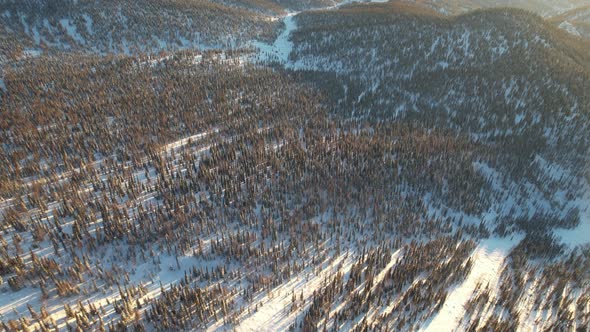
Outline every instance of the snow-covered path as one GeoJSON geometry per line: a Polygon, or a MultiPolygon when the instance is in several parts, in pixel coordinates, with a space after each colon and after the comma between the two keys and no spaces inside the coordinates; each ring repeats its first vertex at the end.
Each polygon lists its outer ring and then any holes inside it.
{"type": "Polygon", "coordinates": [[[431,331],[435,332],[444,331],[448,331],[456,329],[464,316],[465,312],[465,305],[476,290],[478,283],[483,287],[489,285],[491,290],[495,290],[504,261],[510,251],[523,238],[515,236],[511,239],[503,239],[493,238],[481,242],[472,255],[473,266],[469,275],[463,283],[450,291],[446,300],[443,306],[438,313],[426,326],[422,331],[431,331]]]}
{"type": "MultiPolygon", "coordinates": [[[[312,303],[311,299],[314,291],[321,289],[324,281],[328,280],[339,271],[343,274],[349,273],[354,261],[352,255],[341,255],[329,263],[323,268],[321,273],[316,275],[308,269],[294,277],[287,282],[273,289],[271,293],[273,295],[266,294],[258,301],[253,302],[259,307],[256,311],[242,320],[237,328],[240,331],[286,331],[295,321],[312,303]],[[298,301],[299,308],[295,311],[291,311],[292,297],[294,293],[298,301]],[[299,299],[302,293],[305,300],[303,304],[299,299]]],[[[211,330],[218,330],[218,326],[214,326],[211,330]]]]}
{"type": "MultiPolygon", "coordinates": [[[[303,12],[289,12],[288,14],[282,17],[278,17],[277,19],[282,19],[285,25],[285,29],[272,44],[270,44],[258,41],[253,41],[251,45],[258,49],[257,60],[259,62],[277,62],[288,67],[289,61],[289,56],[293,48],[293,43],[290,38],[293,31],[297,30],[298,26],[296,21],[295,16],[303,12]]],[[[332,6],[319,9],[328,10],[332,10],[337,9],[345,5],[358,2],[373,3],[384,3],[390,0],[373,0],[365,1],[345,0],[336,3],[332,6]]],[[[317,9],[307,10],[312,11],[317,9]]]]}
{"type": "Polygon", "coordinates": [[[276,39],[273,44],[268,44],[254,40],[253,45],[259,49],[258,59],[262,62],[277,61],[282,64],[286,64],[289,60],[289,56],[293,47],[293,44],[290,40],[290,36],[293,31],[297,29],[297,24],[293,17],[300,12],[293,12],[284,16],[283,21],[285,24],[285,29],[276,39]]]}

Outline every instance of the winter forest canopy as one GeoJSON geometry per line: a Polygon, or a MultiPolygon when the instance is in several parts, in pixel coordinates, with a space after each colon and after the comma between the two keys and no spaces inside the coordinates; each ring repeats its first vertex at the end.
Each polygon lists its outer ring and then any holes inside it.
{"type": "Polygon", "coordinates": [[[0,0],[0,331],[590,331],[590,2],[583,0],[525,0],[517,1],[441,0],[341,1],[323,0],[0,0]]]}

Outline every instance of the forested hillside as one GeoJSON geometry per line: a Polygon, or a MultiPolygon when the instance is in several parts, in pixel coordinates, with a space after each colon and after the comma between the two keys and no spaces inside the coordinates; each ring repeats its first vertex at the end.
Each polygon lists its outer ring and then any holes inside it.
{"type": "Polygon", "coordinates": [[[3,0],[0,4],[0,14],[3,22],[0,27],[3,36],[13,42],[2,44],[8,48],[5,53],[17,53],[26,49],[43,50],[80,51],[100,53],[156,53],[163,50],[170,51],[187,48],[207,49],[214,48],[235,48],[241,46],[253,39],[272,40],[280,26],[277,21],[268,16],[255,11],[205,0],[168,0],[162,1],[150,0],[142,1],[49,0],[35,1],[31,0],[17,1],[3,0]]]}
{"type": "Polygon", "coordinates": [[[476,140],[516,147],[520,153],[523,145],[528,149],[547,148],[562,151],[565,147],[576,156],[584,155],[588,146],[588,116],[590,97],[587,92],[590,87],[589,78],[590,53],[588,44],[572,38],[535,16],[516,10],[485,10],[451,18],[443,17],[403,5],[386,4],[368,6],[362,5],[348,7],[339,11],[312,12],[297,16],[298,25],[302,27],[293,34],[294,48],[290,58],[292,67],[322,72],[334,72],[337,79],[346,83],[331,87],[339,103],[338,110],[360,117],[396,119],[412,119],[430,127],[444,127],[469,135],[476,140]]]}

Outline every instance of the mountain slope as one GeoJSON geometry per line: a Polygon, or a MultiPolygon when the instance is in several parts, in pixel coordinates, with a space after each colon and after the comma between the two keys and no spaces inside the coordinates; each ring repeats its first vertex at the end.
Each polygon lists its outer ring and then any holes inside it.
{"type": "Polygon", "coordinates": [[[262,0],[78,2],[71,9],[54,8],[51,2],[8,2],[11,8],[33,6],[39,15],[30,21],[11,20],[5,40],[32,49],[3,48],[17,60],[2,63],[0,77],[0,330],[223,331],[393,331],[444,330],[477,331],[582,330],[590,324],[590,208],[589,47],[536,15],[513,9],[480,10],[451,18],[421,6],[398,2],[379,4],[331,4],[324,10],[291,13],[293,4],[312,7],[324,3],[262,0]],[[85,14],[90,8],[113,10],[112,21],[125,32],[119,46],[104,52],[90,46],[106,37],[88,41],[79,31],[99,29],[102,23],[86,27],[85,14]],[[55,17],[72,41],[49,29],[42,36],[60,41],[42,51],[18,43],[19,36],[43,17],[55,17]],[[190,42],[180,46],[171,33],[193,33],[193,28],[223,42],[226,30],[232,39],[219,50],[174,49],[208,46],[190,42]],[[262,26],[262,33],[282,31],[273,43],[256,42],[243,49],[230,48],[262,37],[251,25],[259,18],[273,26],[262,26]],[[151,34],[171,40],[153,48],[151,34]],[[154,25],[161,9],[171,21],[154,25]],[[74,10],[84,21],[60,15],[74,10]],[[148,26],[128,22],[149,18],[148,26]],[[119,7],[136,10],[118,16],[119,7]],[[189,27],[190,17],[205,19],[189,27]],[[128,36],[138,47],[129,47],[128,36]]]}
{"type": "MultiPolygon", "coordinates": [[[[0,124],[1,156],[2,230],[11,235],[0,249],[0,274],[6,282],[0,285],[9,295],[0,300],[0,314],[7,329],[75,326],[120,328],[131,323],[151,329],[204,329],[251,328],[255,322],[272,322],[268,329],[304,324],[310,330],[319,317],[313,311],[332,278],[336,284],[349,279],[347,289],[374,292],[384,286],[392,299],[412,291],[389,287],[394,273],[409,282],[424,275],[434,276],[421,282],[442,294],[449,285],[463,278],[470,268],[465,263],[474,244],[429,210],[440,200],[454,206],[469,192],[489,187],[471,166],[481,147],[444,131],[434,132],[391,123],[373,127],[367,122],[339,122],[327,116],[322,95],[281,71],[243,66],[216,53],[181,52],[157,61],[135,57],[64,54],[57,57],[43,55],[11,66],[6,76],[6,93],[0,102],[4,116],[0,124]],[[451,279],[441,278],[442,271],[457,270],[451,279]],[[380,243],[374,247],[363,244],[369,237],[380,243]],[[400,266],[393,267],[395,258],[405,257],[400,266]],[[295,287],[299,291],[294,302],[290,296],[295,287]],[[28,303],[15,301],[25,295],[28,303]],[[460,181],[460,173],[471,181],[460,181]],[[412,241],[424,237],[426,243],[412,241]]],[[[365,312],[361,301],[351,301],[341,287],[337,296],[350,313],[365,312]]],[[[475,237],[490,231],[471,224],[462,231],[475,237]]]]}
{"type": "Polygon", "coordinates": [[[550,17],[573,9],[577,7],[585,6],[589,4],[588,0],[489,0],[411,0],[404,0],[407,2],[415,3],[435,9],[440,12],[453,15],[465,13],[472,10],[489,8],[508,7],[522,9],[538,14],[544,17],[550,17]]]}
{"type": "Polygon", "coordinates": [[[590,100],[588,96],[590,55],[588,44],[569,38],[567,34],[554,28],[538,17],[517,10],[490,10],[449,18],[422,13],[416,8],[407,9],[405,5],[387,4],[367,6],[352,6],[337,12],[314,12],[296,16],[300,29],[293,34],[294,49],[291,55],[291,67],[322,72],[334,71],[350,81],[340,88],[342,109],[355,116],[373,116],[389,118],[414,118],[432,125],[452,128],[484,141],[491,141],[500,138],[529,139],[531,143],[563,148],[561,141],[579,148],[588,147],[587,121],[590,100]],[[577,118],[581,121],[566,121],[577,118]]]}
{"type": "Polygon", "coordinates": [[[2,17],[1,30],[5,36],[13,36],[20,41],[14,47],[42,49],[87,51],[101,53],[129,53],[168,51],[183,48],[219,48],[238,47],[253,39],[273,39],[280,25],[265,15],[235,7],[231,7],[204,0],[191,1],[181,0],[157,1],[153,0],[141,1],[131,0],[118,2],[114,1],[76,0],[41,1],[13,1],[5,0],[0,3],[0,13],[2,17]]]}
{"type": "Polygon", "coordinates": [[[588,39],[588,23],[587,14],[584,14],[590,4],[590,0],[519,0],[515,1],[501,0],[495,0],[491,1],[483,0],[402,0],[408,3],[417,4],[426,8],[430,8],[446,15],[457,15],[480,9],[498,8],[507,7],[521,9],[537,14],[549,20],[565,31],[577,36],[582,36],[588,39]],[[569,15],[571,19],[564,19],[569,15]]]}

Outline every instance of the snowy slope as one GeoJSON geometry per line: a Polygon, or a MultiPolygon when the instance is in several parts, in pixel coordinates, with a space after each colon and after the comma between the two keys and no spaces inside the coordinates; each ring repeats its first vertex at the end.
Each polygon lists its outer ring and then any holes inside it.
{"type": "Polygon", "coordinates": [[[472,256],[474,264],[469,275],[464,282],[451,291],[439,313],[425,326],[424,331],[461,330],[467,329],[461,325],[465,312],[465,306],[470,298],[475,294],[477,288],[484,287],[490,287],[497,290],[500,277],[500,272],[506,263],[505,261],[510,251],[522,238],[520,235],[509,239],[505,238],[504,239],[496,238],[482,241],[475,250],[472,256]]]}
{"type": "Polygon", "coordinates": [[[223,18],[214,24],[197,23],[193,5],[211,2],[170,2],[189,6],[188,13],[165,13],[171,24],[138,26],[139,17],[122,7],[109,18],[84,11],[42,18],[4,13],[33,44],[2,71],[0,109],[5,116],[0,123],[0,169],[0,321],[6,330],[50,328],[239,331],[489,330],[524,331],[588,326],[590,314],[590,254],[585,248],[590,237],[589,187],[587,180],[589,116],[586,89],[588,53],[536,16],[513,10],[490,10],[449,18],[415,7],[380,1],[306,2],[303,7],[321,5],[320,10],[288,12],[288,1],[222,1],[204,7],[223,18]],[[165,52],[157,55],[136,53],[213,46],[227,50],[165,52]],[[122,28],[105,32],[103,23],[111,19],[122,28]],[[39,51],[51,43],[57,49],[92,53],[39,51]]]}

